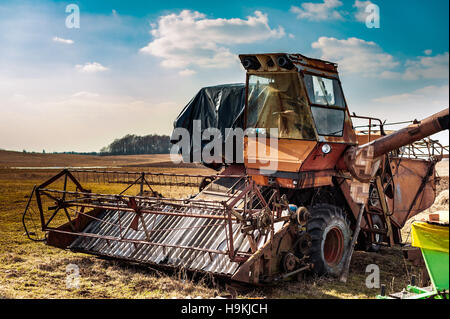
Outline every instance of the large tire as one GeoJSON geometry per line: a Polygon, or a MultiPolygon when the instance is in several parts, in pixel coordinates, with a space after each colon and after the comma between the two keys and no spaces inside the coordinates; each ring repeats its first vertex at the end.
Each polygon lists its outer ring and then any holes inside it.
{"type": "MultiPolygon", "coordinates": [[[[375,234],[375,243],[368,244],[367,250],[370,252],[378,252],[380,249],[381,245],[377,244],[378,243],[382,242],[384,236],[381,234],[375,234]]],[[[377,215],[373,215],[372,218],[373,224],[373,228],[380,230],[385,230],[385,226],[381,218],[377,215]]]]}
{"type": "Polygon", "coordinates": [[[312,236],[312,245],[310,251],[310,260],[314,265],[314,272],[320,275],[329,274],[327,275],[336,276],[340,275],[344,266],[345,260],[351,238],[351,230],[347,219],[341,208],[328,204],[317,204],[308,208],[310,215],[307,224],[307,232],[312,236]]]}

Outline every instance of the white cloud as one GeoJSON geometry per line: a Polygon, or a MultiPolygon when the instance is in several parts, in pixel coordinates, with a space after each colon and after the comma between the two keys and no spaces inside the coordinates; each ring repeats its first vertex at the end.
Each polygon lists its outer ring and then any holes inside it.
{"type": "Polygon", "coordinates": [[[379,77],[384,75],[399,64],[399,63],[394,60],[393,56],[382,51],[382,49],[374,42],[370,42],[360,39],[354,37],[340,40],[340,39],[325,37],[320,37],[317,41],[312,44],[312,47],[321,51],[321,55],[322,59],[338,63],[339,69],[344,73],[358,73],[365,77],[379,77]]]}
{"type": "Polygon", "coordinates": [[[356,11],[354,14],[356,20],[360,22],[366,22],[366,19],[369,13],[366,13],[366,7],[371,4],[374,4],[370,1],[362,1],[356,0],[353,6],[355,9],[356,7],[356,11]]]}
{"type": "Polygon", "coordinates": [[[380,78],[385,79],[400,79],[402,77],[402,73],[401,72],[393,71],[385,70],[387,71],[382,71],[379,75],[380,78]]]}
{"type": "Polygon", "coordinates": [[[432,54],[432,50],[430,49],[428,49],[424,51],[424,54],[427,55],[431,55],[432,54]]]}
{"type": "MultiPolygon", "coordinates": [[[[388,122],[392,122],[417,119],[420,120],[425,118],[448,107],[449,93],[449,86],[448,85],[437,86],[433,85],[424,87],[413,91],[395,95],[377,98],[370,101],[367,107],[374,110],[385,110],[384,114],[389,114],[389,118],[388,122]],[[385,112],[389,109],[388,113],[385,112]]],[[[448,145],[448,141],[449,135],[448,130],[432,135],[431,138],[439,140],[445,145],[448,145]]],[[[387,127],[390,129],[399,129],[405,126],[405,124],[401,125],[387,127]]]]}
{"type": "MultiPolygon", "coordinates": [[[[388,96],[384,96],[368,100],[360,101],[364,106],[364,110],[371,110],[371,116],[381,118],[382,120],[386,119],[388,123],[398,122],[416,119],[421,120],[448,107],[449,93],[449,87],[447,83],[446,85],[433,85],[427,86],[417,89],[404,91],[398,94],[388,96]]],[[[449,130],[445,130],[432,136],[431,138],[440,140],[444,145],[448,145],[449,130]]],[[[386,129],[398,130],[408,124],[398,124],[400,125],[387,126],[386,129]]],[[[363,114],[363,109],[359,113],[363,114]]]]}
{"type": "Polygon", "coordinates": [[[317,3],[307,2],[301,4],[301,9],[300,7],[292,6],[290,10],[292,13],[296,14],[298,19],[307,19],[312,21],[333,20],[342,20],[343,18],[342,14],[335,9],[343,5],[341,1],[337,0],[325,0],[321,3],[317,3]]]}
{"type": "Polygon", "coordinates": [[[72,97],[77,98],[86,98],[90,99],[91,98],[95,98],[99,97],[99,94],[85,91],[79,91],[81,92],[74,93],[72,96],[72,97]]]}
{"type": "MultiPolygon", "coordinates": [[[[447,52],[433,56],[420,56],[402,63],[395,60],[393,56],[383,51],[375,42],[362,40],[357,38],[340,39],[325,37],[320,37],[317,41],[312,44],[313,48],[320,50],[322,59],[338,63],[340,70],[344,73],[358,73],[365,77],[376,77],[386,79],[399,79],[408,80],[431,79],[448,79],[449,59],[449,53],[447,52]],[[402,70],[396,70],[399,66],[402,70]]],[[[431,55],[431,50],[427,50],[431,55]]]]}
{"type": "Polygon", "coordinates": [[[169,100],[154,99],[137,99],[131,96],[108,94],[99,94],[86,91],[81,91],[74,94],[21,98],[1,99],[5,107],[0,118],[0,148],[16,150],[40,150],[44,148],[48,151],[98,151],[102,147],[107,145],[116,138],[129,134],[145,135],[150,133],[171,134],[173,120],[180,111],[180,104],[169,100]],[[131,113],[133,117],[133,121],[124,121],[131,113]],[[17,132],[17,134],[12,138],[11,132],[17,132]],[[95,135],[91,132],[95,126],[95,135]],[[76,137],[73,132],[77,132],[76,137]]]}
{"type": "Polygon", "coordinates": [[[73,44],[74,42],[74,41],[70,39],[66,39],[54,36],[52,40],[55,42],[66,44],[73,44]]]}
{"type": "Polygon", "coordinates": [[[108,70],[108,68],[96,62],[91,62],[93,63],[88,62],[83,65],[79,65],[79,64],[75,66],[80,72],[86,73],[90,73],[103,72],[108,70]]]}
{"type": "Polygon", "coordinates": [[[180,14],[171,14],[160,17],[157,24],[152,26],[151,32],[153,39],[149,44],[140,50],[140,52],[162,58],[162,66],[170,68],[186,68],[193,65],[206,68],[217,68],[230,66],[238,61],[237,56],[230,51],[228,45],[244,44],[267,40],[273,38],[282,38],[285,34],[284,28],[280,27],[273,29],[268,25],[268,16],[258,11],[245,19],[236,18],[226,19],[207,19],[204,14],[184,9],[180,14]]]}
{"type": "Polygon", "coordinates": [[[408,80],[416,80],[421,78],[428,79],[448,79],[449,63],[449,52],[444,53],[433,56],[426,56],[418,57],[414,60],[409,60],[405,62],[406,69],[402,77],[403,79],[408,80]]]}
{"type": "Polygon", "coordinates": [[[384,104],[396,108],[400,108],[412,110],[422,110],[424,114],[432,115],[428,112],[438,111],[445,108],[448,103],[449,95],[449,86],[445,85],[439,86],[431,85],[409,92],[383,97],[373,99],[372,102],[381,103],[380,107],[384,104]]]}
{"type": "Polygon", "coordinates": [[[181,71],[180,70],[179,75],[184,76],[190,76],[196,73],[194,70],[189,69],[185,69],[181,71]]]}

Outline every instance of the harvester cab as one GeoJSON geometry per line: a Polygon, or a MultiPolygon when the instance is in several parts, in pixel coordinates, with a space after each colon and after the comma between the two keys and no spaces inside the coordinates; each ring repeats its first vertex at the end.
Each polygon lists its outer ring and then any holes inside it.
{"type": "MultiPolygon", "coordinates": [[[[195,133],[198,123],[223,131],[227,128],[241,128],[247,130],[243,138],[243,162],[228,161],[221,173],[210,175],[127,171],[65,170],[34,188],[23,216],[26,233],[31,239],[44,241],[49,245],[65,249],[135,262],[210,274],[246,283],[256,284],[303,276],[303,272],[312,271],[318,274],[340,275],[344,270],[355,242],[360,249],[375,251],[384,245],[391,246],[402,242],[400,230],[408,219],[431,206],[435,199],[436,185],[440,180],[435,171],[435,163],[448,154],[448,148],[426,137],[448,128],[448,108],[421,121],[417,121],[401,130],[386,134],[381,121],[375,118],[350,115],[338,75],[336,64],[306,57],[299,54],[258,54],[239,56],[247,72],[246,83],[203,88],[182,111],[175,121],[175,126],[195,133]],[[28,230],[34,212],[39,216],[41,239],[28,230]],[[367,132],[356,134],[351,118],[368,120],[367,132]],[[120,193],[105,194],[105,187],[96,187],[96,183],[125,187],[120,193]]],[[[191,155],[198,155],[204,147],[186,143],[191,155]]]]}
{"type": "MultiPolygon", "coordinates": [[[[306,57],[299,54],[258,54],[256,55],[241,55],[240,59],[247,72],[246,83],[247,93],[245,113],[245,123],[248,134],[245,138],[244,149],[244,158],[247,171],[259,185],[268,185],[268,178],[264,176],[265,166],[276,166],[276,173],[271,177],[292,176],[304,171],[321,171],[334,168],[348,145],[356,145],[357,141],[339,78],[336,64],[306,57]],[[255,134],[251,134],[253,129],[255,134]]],[[[286,181],[278,179],[279,186],[286,187],[286,181]]]]}

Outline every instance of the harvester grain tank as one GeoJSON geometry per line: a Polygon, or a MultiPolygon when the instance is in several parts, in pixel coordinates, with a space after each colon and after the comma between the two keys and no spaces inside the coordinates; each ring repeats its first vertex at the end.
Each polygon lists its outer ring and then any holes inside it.
{"type": "Polygon", "coordinates": [[[35,188],[24,216],[31,214],[33,204],[40,217],[42,230],[47,232],[46,244],[66,249],[165,267],[179,267],[196,272],[208,273],[242,282],[257,284],[295,277],[306,271],[313,271],[319,274],[339,275],[342,271],[359,212],[363,206],[357,249],[376,251],[382,246],[392,246],[401,242],[400,230],[407,219],[431,206],[435,197],[435,186],[439,179],[436,175],[435,165],[449,150],[434,141],[427,141],[428,157],[415,156],[419,141],[428,136],[448,128],[448,108],[424,120],[416,122],[402,130],[386,134],[381,121],[375,118],[351,115],[342,90],[336,64],[295,54],[241,54],[240,59],[247,72],[245,87],[238,85],[208,88],[201,91],[205,98],[192,100],[189,107],[185,108],[174,125],[191,130],[191,120],[199,120],[221,129],[220,109],[233,103],[233,114],[228,114],[226,122],[250,132],[265,132],[263,139],[254,133],[243,136],[243,163],[216,160],[214,168],[223,167],[217,175],[195,176],[146,172],[136,173],[123,193],[112,195],[91,192],[79,182],[83,175],[96,175],[93,180],[120,183],[124,179],[117,178],[122,172],[64,171],[35,188]],[[188,199],[168,196],[161,191],[162,184],[192,187],[189,178],[203,179],[199,192],[188,199]],[[353,128],[352,117],[369,121],[366,132],[358,132],[353,128]],[[67,223],[54,227],[49,226],[58,213],[67,216],[67,223]],[[210,113],[196,111],[196,100],[211,104],[210,113]],[[139,185],[139,194],[125,195],[132,185],[139,185]],[[54,188],[58,181],[63,181],[61,190],[54,188]],[[74,190],[68,191],[68,184],[73,184],[74,190]],[[54,205],[42,205],[44,199],[54,205]],[[223,103],[222,96],[230,97],[223,103]],[[376,131],[373,123],[379,123],[376,131]],[[271,128],[277,128],[273,136],[271,128]]]}

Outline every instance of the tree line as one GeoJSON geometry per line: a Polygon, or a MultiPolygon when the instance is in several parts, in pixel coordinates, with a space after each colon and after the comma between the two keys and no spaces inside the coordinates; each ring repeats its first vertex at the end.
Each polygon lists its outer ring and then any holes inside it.
{"type": "MultiPolygon", "coordinates": [[[[116,139],[109,145],[101,149],[100,152],[78,152],[74,151],[52,152],[52,154],[65,154],[88,155],[126,155],[149,154],[166,154],[170,153],[171,144],[170,141],[170,137],[166,135],[160,135],[152,134],[144,136],[140,136],[129,134],[121,138],[116,139]]],[[[40,153],[33,151],[28,151],[23,148],[23,153],[40,153]]],[[[45,148],[42,153],[42,155],[46,153],[45,148]]]]}
{"type": "Polygon", "coordinates": [[[148,154],[166,154],[170,152],[171,143],[170,142],[170,137],[166,135],[160,135],[152,134],[144,136],[140,136],[129,134],[121,138],[116,139],[109,145],[105,147],[100,150],[100,155],[125,155],[148,154]]]}

